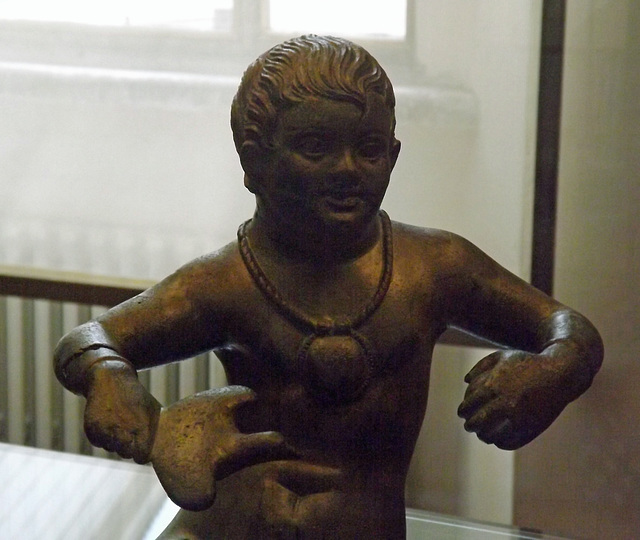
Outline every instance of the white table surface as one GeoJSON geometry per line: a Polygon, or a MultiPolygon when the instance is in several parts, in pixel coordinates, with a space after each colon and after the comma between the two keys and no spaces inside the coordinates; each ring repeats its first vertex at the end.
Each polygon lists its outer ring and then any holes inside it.
{"type": "MultiPolygon", "coordinates": [[[[11,445],[0,443],[0,539],[43,540],[153,540],[164,528],[179,509],[168,499],[151,468],[132,463],[11,445]]],[[[407,509],[407,540],[507,540],[511,539],[528,540],[552,539],[557,537],[541,535],[501,526],[480,523],[423,511],[407,509]]]]}

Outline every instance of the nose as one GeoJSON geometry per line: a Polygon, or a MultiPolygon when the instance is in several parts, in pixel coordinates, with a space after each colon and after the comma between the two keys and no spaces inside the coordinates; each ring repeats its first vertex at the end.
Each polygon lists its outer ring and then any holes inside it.
{"type": "Polygon", "coordinates": [[[336,164],[336,169],[343,172],[350,172],[352,171],[356,172],[357,168],[353,152],[351,149],[347,148],[342,151],[336,164]]]}
{"type": "Polygon", "coordinates": [[[360,179],[359,170],[352,149],[344,149],[337,158],[330,175],[334,183],[346,188],[358,183],[360,179]]]}
{"type": "Polygon", "coordinates": [[[341,159],[339,161],[339,165],[344,171],[356,170],[356,165],[352,149],[345,149],[342,153],[341,159]]]}

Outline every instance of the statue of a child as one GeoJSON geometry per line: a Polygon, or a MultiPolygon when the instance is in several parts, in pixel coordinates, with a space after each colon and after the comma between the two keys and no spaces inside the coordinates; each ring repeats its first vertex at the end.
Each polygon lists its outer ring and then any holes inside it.
{"type": "Polygon", "coordinates": [[[58,377],[67,388],[86,397],[85,426],[90,442],[141,463],[152,461],[169,495],[184,507],[161,538],[402,538],[405,533],[404,483],[426,407],[432,349],[446,327],[458,327],[506,347],[481,360],[466,377],[468,389],[459,410],[467,430],[503,449],[515,449],[529,442],[549,426],[565,406],[588,388],[603,359],[600,335],[585,318],[518,279],[464,239],[450,233],[391,222],[380,206],[401,146],[394,136],[394,93],[385,72],[363,48],[342,39],[308,36],[281,43],[257,59],[246,71],[232,107],[232,129],[248,189],[256,196],[255,216],[240,227],[237,241],[190,263],[154,287],[68,334],[57,347],[55,363],[58,377]],[[231,387],[202,393],[164,409],[138,382],[136,371],[194,356],[213,349],[223,362],[231,387]]]}

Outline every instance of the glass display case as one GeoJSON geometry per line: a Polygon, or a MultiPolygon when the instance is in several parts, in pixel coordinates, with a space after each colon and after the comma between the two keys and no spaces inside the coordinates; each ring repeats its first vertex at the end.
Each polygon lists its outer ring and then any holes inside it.
{"type": "MultiPolygon", "coordinates": [[[[428,411],[407,481],[407,505],[439,512],[408,511],[409,531],[438,530],[441,538],[541,537],[533,533],[481,523],[516,523],[588,539],[636,538],[640,529],[639,410],[637,403],[640,309],[640,228],[638,166],[640,151],[640,3],[627,0],[508,1],[408,0],[402,4],[406,29],[370,48],[389,72],[397,93],[397,134],[403,146],[384,206],[394,220],[450,230],[465,236],[510,270],[527,279],[531,261],[538,90],[543,6],[566,8],[557,238],[554,277],[556,298],[586,314],[603,334],[606,350],[605,364],[590,393],[569,407],[544,435],[517,453],[502,452],[465,433],[455,411],[464,393],[463,376],[486,352],[468,347],[437,346],[434,358],[428,411]],[[482,522],[458,521],[448,515],[472,517],[482,522]]],[[[256,55],[284,37],[271,31],[267,0],[216,0],[186,3],[212,7],[210,19],[192,24],[150,26],[139,27],[130,13],[121,27],[84,26],[79,18],[63,21],[61,4],[32,0],[0,7],[0,253],[0,403],[0,442],[77,452],[93,453],[82,432],[82,400],[60,388],[51,371],[51,351],[64,332],[104,310],[85,299],[24,295],[7,286],[16,276],[73,277],[74,289],[106,283],[119,290],[146,287],[192,258],[221,247],[235,237],[237,226],[252,213],[254,200],[245,189],[229,126],[229,105],[243,69],[256,55]],[[27,17],[28,8],[44,10],[27,17]]],[[[138,538],[167,501],[150,469],[123,463],[2,445],[0,538],[47,538],[39,533],[59,525],[62,538],[87,538],[86,530],[106,531],[104,538],[138,538]],[[129,530],[112,529],[124,521],[129,530]]],[[[184,362],[141,375],[163,403],[225,382],[220,364],[214,358],[197,364],[184,362]]],[[[151,19],[159,12],[149,1],[151,19]]]]}

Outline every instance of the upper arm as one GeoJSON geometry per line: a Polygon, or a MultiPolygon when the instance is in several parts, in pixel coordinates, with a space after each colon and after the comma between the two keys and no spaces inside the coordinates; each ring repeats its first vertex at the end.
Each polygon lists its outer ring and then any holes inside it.
{"type": "Polygon", "coordinates": [[[226,333],[225,322],[227,318],[225,312],[230,309],[227,299],[232,293],[226,280],[223,266],[215,261],[203,260],[190,263],[145,292],[113,308],[97,319],[115,349],[138,369],[144,368],[188,358],[221,345],[225,339],[226,333]]]}
{"type": "Polygon", "coordinates": [[[443,300],[447,324],[465,330],[501,345],[536,352],[543,346],[546,339],[545,324],[556,312],[572,311],[507,270],[467,240],[452,234],[448,240],[443,263],[441,283],[446,291],[443,300]]]}

